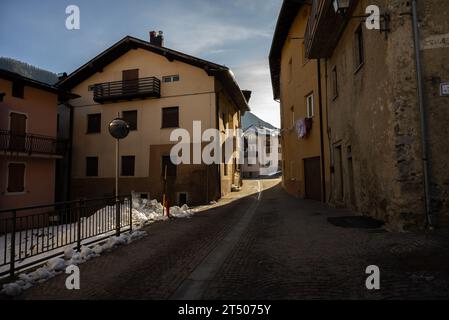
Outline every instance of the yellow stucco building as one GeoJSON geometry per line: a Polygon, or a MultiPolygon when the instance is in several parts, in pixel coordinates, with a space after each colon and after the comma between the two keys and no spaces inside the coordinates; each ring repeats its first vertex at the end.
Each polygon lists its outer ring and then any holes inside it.
{"type": "Polygon", "coordinates": [[[326,111],[322,99],[325,87],[322,82],[324,81],[323,67],[315,60],[307,59],[304,46],[304,36],[306,32],[308,18],[310,14],[310,6],[301,2],[285,0],[278,19],[269,57],[274,99],[280,102],[281,122],[281,141],[283,153],[283,186],[291,194],[303,198],[307,198],[322,201],[327,201],[330,181],[329,148],[326,129],[326,111]]]}
{"type": "Polygon", "coordinates": [[[62,87],[68,89],[82,97],[71,102],[73,113],[73,151],[71,193],[73,198],[111,195],[114,191],[115,161],[115,143],[108,131],[109,122],[120,115],[130,124],[130,135],[120,143],[120,193],[138,192],[144,197],[161,199],[164,188],[163,176],[167,167],[167,179],[166,190],[171,204],[190,204],[203,203],[214,200],[231,191],[232,185],[241,184],[236,157],[227,164],[214,165],[196,164],[174,166],[169,159],[170,151],[175,142],[170,141],[170,133],[177,128],[185,128],[193,136],[193,121],[201,121],[202,131],[209,128],[219,128],[224,139],[224,128],[239,129],[241,114],[249,109],[247,103],[230,70],[226,67],[200,59],[163,47],[162,35],[152,32],[150,42],[127,36],[75,71],[58,84],[62,87]]]}

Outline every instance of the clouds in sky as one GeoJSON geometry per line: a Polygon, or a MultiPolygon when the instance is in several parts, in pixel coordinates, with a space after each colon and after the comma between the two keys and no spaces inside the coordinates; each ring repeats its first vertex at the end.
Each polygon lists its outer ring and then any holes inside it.
{"type": "Polygon", "coordinates": [[[72,71],[126,35],[130,35],[147,40],[149,30],[164,30],[166,47],[185,52],[230,67],[233,71],[242,89],[253,90],[251,108],[254,113],[275,126],[279,126],[279,108],[277,103],[273,101],[268,65],[268,55],[276,21],[282,0],[131,0],[127,1],[97,0],[81,0],[65,1],[43,0],[39,1],[29,0],[18,1],[10,0],[0,0],[0,55],[18,59],[55,72],[72,71]],[[71,4],[79,5],[81,13],[81,30],[69,31],[65,29],[65,7],[71,4]]]}

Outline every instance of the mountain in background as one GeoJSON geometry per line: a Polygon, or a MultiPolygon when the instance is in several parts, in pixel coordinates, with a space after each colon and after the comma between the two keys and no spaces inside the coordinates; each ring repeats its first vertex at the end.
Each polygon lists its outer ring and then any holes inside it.
{"type": "Polygon", "coordinates": [[[20,75],[34,80],[53,85],[59,80],[57,74],[38,68],[27,63],[23,62],[10,58],[4,57],[0,57],[0,69],[1,69],[16,73],[20,75]]]}
{"type": "Polygon", "coordinates": [[[242,118],[242,129],[245,130],[252,125],[261,126],[265,127],[269,129],[278,129],[269,123],[265,121],[264,121],[252,113],[250,112],[245,112],[245,114],[242,118]]]}

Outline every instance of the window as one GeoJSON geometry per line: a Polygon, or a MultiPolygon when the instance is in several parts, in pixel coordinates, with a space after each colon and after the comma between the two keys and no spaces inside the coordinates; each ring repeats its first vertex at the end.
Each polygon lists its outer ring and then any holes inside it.
{"type": "Polygon", "coordinates": [[[291,106],[290,111],[291,109],[292,128],[293,127],[295,126],[295,115],[294,106],[291,106]]]}
{"type": "Polygon", "coordinates": [[[162,177],[176,177],[177,173],[177,166],[171,162],[171,160],[170,156],[162,156],[161,167],[161,173],[162,177]]]}
{"type": "Polygon", "coordinates": [[[288,80],[290,83],[292,79],[293,69],[292,62],[292,58],[290,58],[288,66],[288,80]]]}
{"type": "Polygon", "coordinates": [[[135,172],[135,156],[122,156],[121,169],[121,176],[134,176],[135,172]]]}
{"type": "Polygon", "coordinates": [[[137,111],[135,110],[131,111],[123,111],[122,113],[122,117],[129,125],[130,130],[133,131],[137,130],[137,111]]]}
{"type": "Polygon", "coordinates": [[[312,118],[314,115],[314,103],[313,92],[306,97],[307,115],[308,118],[312,118]]]}
{"type": "Polygon", "coordinates": [[[163,82],[165,83],[176,82],[180,80],[180,76],[178,75],[171,75],[169,76],[164,76],[163,78],[163,82]]]}
{"type": "Polygon", "coordinates": [[[12,88],[12,96],[18,98],[24,98],[24,85],[21,83],[17,81],[13,81],[12,88]]]}
{"type": "Polygon", "coordinates": [[[91,177],[98,176],[98,157],[86,157],[86,176],[91,177]]]}
{"type": "Polygon", "coordinates": [[[364,55],[363,34],[363,29],[361,24],[356,30],[355,34],[354,47],[355,66],[355,70],[357,71],[361,68],[364,63],[364,55]]]}
{"type": "Polygon", "coordinates": [[[175,128],[179,127],[179,108],[177,107],[172,107],[168,108],[163,108],[162,111],[162,128],[175,128]]]}
{"type": "Polygon", "coordinates": [[[5,94],[5,93],[0,92],[0,102],[3,102],[5,94]]]}
{"type": "Polygon", "coordinates": [[[88,117],[87,129],[87,133],[100,133],[101,131],[101,114],[89,114],[88,117]]]}
{"type": "Polygon", "coordinates": [[[338,96],[338,81],[337,72],[337,68],[335,65],[332,69],[331,75],[332,87],[332,91],[333,99],[336,99],[338,96]]]}
{"type": "Polygon", "coordinates": [[[224,176],[228,176],[228,164],[225,163],[223,166],[224,168],[224,176]]]}
{"type": "Polygon", "coordinates": [[[25,164],[23,163],[9,163],[8,168],[8,181],[7,192],[12,193],[24,192],[25,190],[24,186],[25,172],[25,164]]]}

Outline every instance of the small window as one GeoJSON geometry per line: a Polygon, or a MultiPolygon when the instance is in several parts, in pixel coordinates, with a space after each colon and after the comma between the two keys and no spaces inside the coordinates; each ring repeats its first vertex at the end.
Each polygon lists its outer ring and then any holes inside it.
{"type": "Polygon", "coordinates": [[[314,115],[314,102],[313,93],[309,95],[306,98],[307,116],[308,118],[312,118],[314,115]]]}
{"type": "Polygon", "coordinates": [[[91,177],[99,176],[98,175],[98,157],[86,157],[86,176],[91,177]]]}
{"type": "Polygon", "coordinates": [[[162,128],[175,128],[179,127],[179,108],[177,107],[172,107],[168,108],[163,108],[162,111],[162,128]]]}
{"type": "Polygon", "coordinates": [[[141,199],[149,199],[149,194],[147,193],[141,193],[140,196],[141,199]]]}
{"type": "Polygon", "coordinates": [[[293,62],[292,58],[290,58],[288,66],[288,81],[291,82],[293,74],[293,62]]]}
{"type": "Polygon", "coordinates": [[[12,88],[12,96],[18,98],[24,98],[24,85],[21,83],[17,81],[13,81],[12,88]]]}
{"type": "Polygon", "coordinates": [[[355,67],[355,71],[359,70],[364,63],[364,54],[363,33],[363,29],[361,25],[357,28],[357,29],[355,33],[354,46],[355,67]]]}
{"type": "Polygon", "coordinates": [[[128,124],[131,131],[133,131],[137,130],[137,111],[135,110],[131,111],[123,111],[122,113],[122,117],[128,124]]]}
{"type": "Polygon", "coordinates": [[[290,111],[291,109],[291,115],[292,125],[294,128],[295,124],[295,115],[294,106],[291,106],[290,111]]]}
{"type": "Polygon", "coordinates": [[[24,183],[25,175],[25,164],[23,163],[10,163],[8,166],[8,183],[7,192],[12,193],[24,192],[25,190],[24,186],[25,182],[24,183]]]}
{"type": "Polygon", "coordinates": [[[335,99],[337,98],[339,93],[338,92],[338,81],[337,68],[335,65],[332,69],[331,75],[332,87],[332,91],[333,99],[335,99]]]}
{"type": "Polygon", "coordinates": [[[88,116],[87,123],[87,133],[100,133],[101,131],[101,114],[89,114],[88,116]]]}
{"type": "Polygon", "coordinates": [[[134,176],[135,174],[135,156],[122,156],[121,171],[121,176],[134,176]]]}
{"type": "Polygon", "coordinates": [[[228,164],[224,163],[224,176],[228,176],[228,164]]]}
{"type": "Polygon", "coordinates": [[[163,82],[165,83],[176,82],[180,80],[180,76],[178,75],[171,75],[169,76],[164,76],[163,78],[163,82]]]}
{"type": "Polygon", "coordinates": [[[162,156],[161,163],[161,176],[164,177],[176,177],[177,175],[177,167],[176,165],[172,163],[170,156],[162,156]]]}

